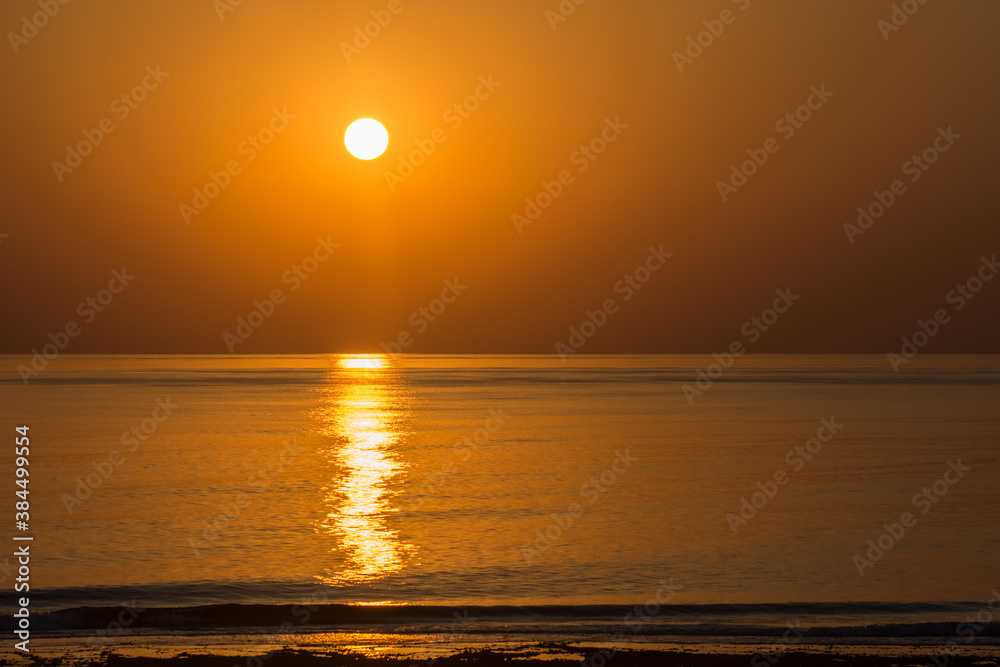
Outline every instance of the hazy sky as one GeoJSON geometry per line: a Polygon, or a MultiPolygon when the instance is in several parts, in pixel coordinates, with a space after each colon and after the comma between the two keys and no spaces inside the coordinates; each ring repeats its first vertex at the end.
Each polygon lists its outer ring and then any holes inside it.
{"type": "Polygon", "coordinates": [[[4,283],[2,353],[28,353],[72,325],[66,352],[373,352],[402,337],[412,352],[551,352],[610,299],[579,352],[720,352],[740,340],[753,352],[889,352],[939,312],[940,324],[926,351],[1000,352],[1000,280],[969,285],[969,299],[952,289],[996,272],[981,260],[998,254],[998,3],[934,2],[865,2],[588,0],[578,7],[568,0],[487,2],[410,0],[337,1],[191,0],[72,2],[9,0],[1,4],[3,106],[0,265],[4,283]],[[354,119],[381,120],[391,136],[387,153],[369,163],[355,159],[344,148],[343,133],[354,119]],[[236,326],[277,290],[281,303],[253,330],[236,326]],[[751,323],[779,299],[775,290],[790,290],[772,326],[751,323]],[[879,213],[875,191],[888,206],[880,217],[855,228],[859,206],[879,213]]]}

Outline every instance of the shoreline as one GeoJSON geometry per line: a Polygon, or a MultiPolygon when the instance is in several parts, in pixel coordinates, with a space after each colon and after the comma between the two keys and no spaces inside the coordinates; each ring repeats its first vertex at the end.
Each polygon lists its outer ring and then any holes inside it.
{"type": "Polygon", "coordinates": [[[946,653],[942,645],[826,644],[801,644],[797,645],[710,643],[619,649],[599,643],[534,642],[523,644],[492,642],[487,646],[400,646],[391,641],[377,645],[330,646],[322,639],[328,635],[301,636],[310,641],[294,646],[284,643],[253,642],[253,635],[228,635],[225,641],[208,646],[191,641],[194,637],[170,637],[159,643],[152,637],[123,638],[113,646],[82,651],[71,639],[39,639],[30,657],[20,653],[11,664],[62,667],[96,665],[139,667],[186,665],[193,667],[237,667],[337,665],[404,667],[442,667],[520,663],[601,667],[611,664],[624,666],[685,665],[691,667],[769,667],[780,663],[802,667],[842,667],[845,663],[862,667],[948,665],[955,667],[1000,665],[1000,644],[963,646],[946,653]]]}

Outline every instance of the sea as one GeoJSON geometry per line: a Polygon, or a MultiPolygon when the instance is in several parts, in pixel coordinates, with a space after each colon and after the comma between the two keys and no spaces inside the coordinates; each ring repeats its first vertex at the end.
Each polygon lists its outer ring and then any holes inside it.
{"type": "Polygon", "coordinates": [[[43,652],[98,652],[110,645],[139,656],[158,650],[235,652],[284,646],[430,659],[453,651],[500,647],[587,658],[581,647],[738,647],[745,652],[774,654],[780,646],[940,647],[1000,656],[1000,356],[919,355],[894,370],[884,355],[748,355],[733,359],[703,355],[427,355],[61,355],[24,383],[16,369],[30,357],[0,356],[0,397],[11,448],[0,464],[0,482],[10,503],[0,576],[4,633],[15,630],[22,597],[27,597],[33,645],[43,652]],[[13,446],[17,427],[29,427],[28,481],[17,487],[13,446]],[[15,549],[30,543],[29,588],[15,591],[19,573],[15,549]],[[30,489],[27,526],[14,523],[15,491],[30,489]]]}

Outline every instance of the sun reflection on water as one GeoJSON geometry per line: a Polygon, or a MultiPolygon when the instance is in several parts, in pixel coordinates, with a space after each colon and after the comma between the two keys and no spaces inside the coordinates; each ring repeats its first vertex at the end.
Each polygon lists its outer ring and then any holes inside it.
{"type": "Polygon", "coordinates": [[[401,570],[413,546],[401,541],[397,530],[391,527],[388,519],[395,510],[392,502],[398,491],[393,490],[393,480],[406,469],[397,449],[407,411],[408,397],[392,373],[384,356],[349,356],[338,359],[337,370],[331,371],[329,389],[319,414],[320,432],[334,439],[328,451],[335,470],[325,495],[327,513],[318,529],[335,535],[342,560],[338,567],[329,568],[318,578],[329,584],[374,582],[401,570]]]}

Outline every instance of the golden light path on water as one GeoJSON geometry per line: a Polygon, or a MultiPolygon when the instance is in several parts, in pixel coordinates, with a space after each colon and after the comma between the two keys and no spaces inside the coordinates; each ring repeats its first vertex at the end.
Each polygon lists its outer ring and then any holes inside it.
{"type": "Polygon", "coordinates": [[[396,450],[407,409],[408,398],[402,388],[395,383],[385,357],[352,355],[340,358],[330,376],[330,386],[319,415],[321,433],[333,439],[328,454],[334,470],[324,497],[328,512],[318,529],[334,534],[338,544],[337,555],[341,562],[318,577],[323,583],[333,584],[374,582],[402,569],[413,547],[400,540],[398,531],[389,526],[389,516],[394,512],[392,482],[406,467],[396,450]]]}

